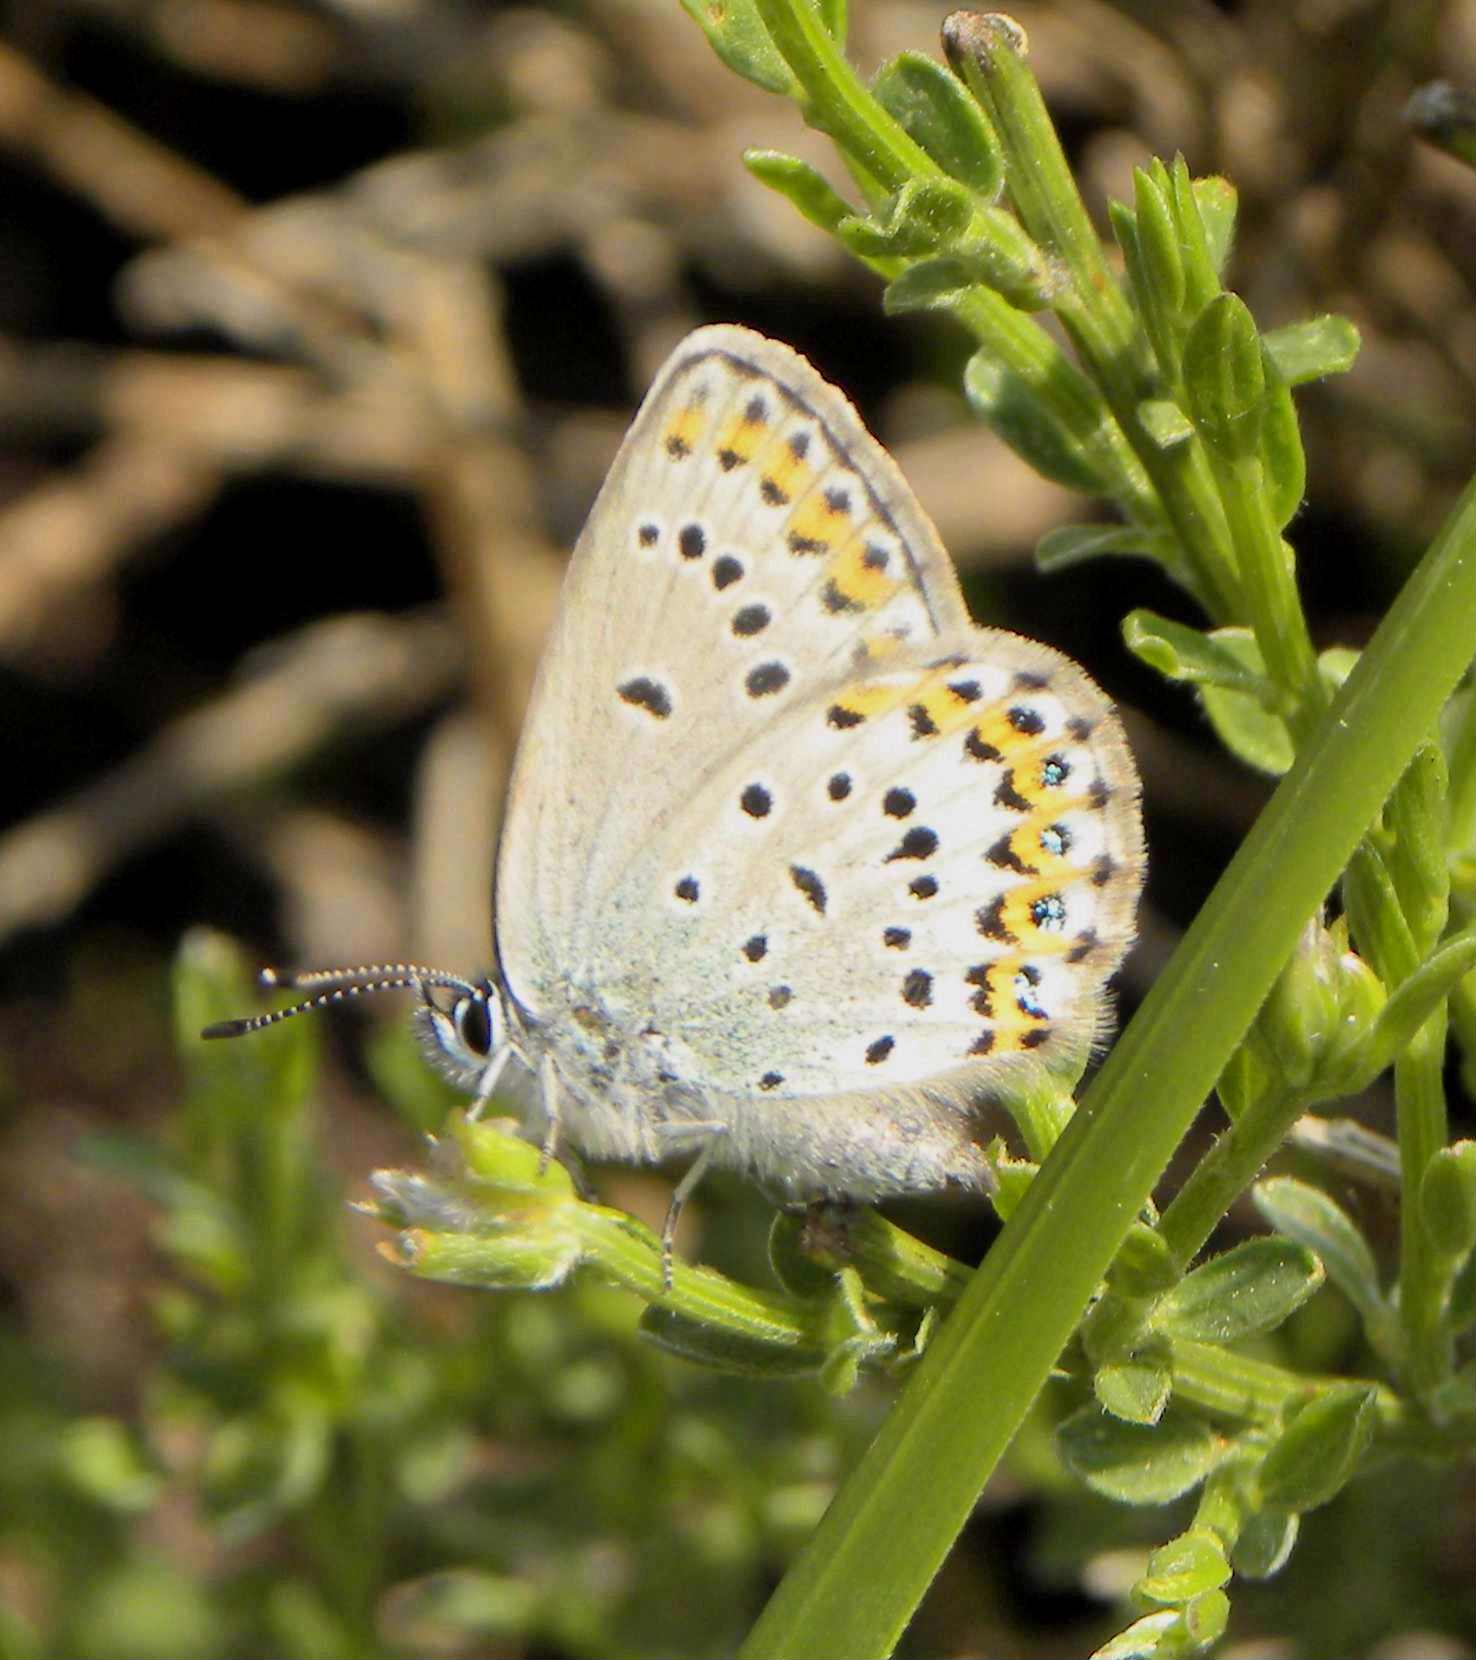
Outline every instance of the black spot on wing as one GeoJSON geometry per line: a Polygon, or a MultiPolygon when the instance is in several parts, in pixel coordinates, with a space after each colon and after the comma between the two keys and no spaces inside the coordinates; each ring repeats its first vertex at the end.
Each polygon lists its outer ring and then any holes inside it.
{"type": "Polygon", "coordinates": [[[678,535],[678,546],[682,557],[688,560],[695,560],[702,557],[706,549],[706,535],[701,525],[694,523],[688,523],[681,528],[678,535]]]}
{"type": "Polygon", "coordinates": [[[1030,801],[1022,796],[1016,788],[1013,769],[1007,769],[996,788],[993,799],[996,805],[1018,812],[1029,812],[1031,805],[1030,801]]]}
{"type": "Polygon", "coordinates": [[[1035,867],[1027,865],[1014,850],[1011,833],[1006,833],[998,838],[984,854],[986,861],[997,868],[1010,870],[1023,875],[1035,874],[1035,867]]]}
{"type": "Polygon", "coordinates": [[[769,625],[772,618],[768,607],[758,602],[741,607],[735,614],[731,624],[732,632],[741,637],[750,637],[756,635],[769,625]]]}
{"type": "Polygon", "coordinates": [[[902,983],[902,996],[904,1001],[912,1007],[921,1008],[929,1006],[932,1001],[932,975],[922,968],[916,968],[909,971],[902,983]]]}
{"type": "Polygon", "coordinates": [[[983,937],[1005,943],[1012,943],[1016,939],[1003,921],[1005,899],[1003,894],[996,896],[988,905],[980,908],[975,913],[975,924],[978,931],[983,937]]]}
{"type": "Polygon", "coordinates": [[[687,903],[695,903],[700,896],[700,888],[697,879],[689,874],[679,879],[673,890],[677,898],[687,903]]]}
{"type": "Polygon", "coordinates": [[[935,831],[923,826],[916,826],[906,832],[897,846],[885,858],[888,863],[900,860],[924,860],[931,857],[937,850],[940,841],[935,831]]]}
{"type": "Polygon", "coordinates": [[[895,1047],[895,1039],[888,1034],[875,1040],[867,1046],[865,1053],[866,1062],[870,1065],[877,1065],[886,1060],[895,1047]]]}
{"type": "Polygon", "coordinates": [[[640,708],[655,718],[665,720],[672,713],[672,702],[666,687],[647,676],[637,676],[617,686],[617,695],[628,704],[640,708]]]}
{"type": "Polygon", "coordinates": [[[745,680],[745,685],[748,695],[755,699],[777,693],[787,685],[791,677],[789,669],[781,662],[773,660],[762,664],[750,671],[745,680]]]}
{"type": "Polygon", "coordinates": [[[713,584],[719,590],[724,589],[741,579],[744,574],[744,568],[740,561],[732,555],[724,554],[715,561],[711,573],[713,584]]]}
{"type": "Polygon", "coordinates": [[[816,872],[806,867],[791,864],[790,869],[791,880],[800,893],[804,896],[817,913],[824,915],[827,907],[828,896],[823,882],[816,872]]]}

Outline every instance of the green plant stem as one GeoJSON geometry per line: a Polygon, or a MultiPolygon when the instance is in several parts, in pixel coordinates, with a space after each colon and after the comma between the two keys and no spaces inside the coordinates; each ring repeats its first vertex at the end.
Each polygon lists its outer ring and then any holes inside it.
{"type": "Polygon", "coordinates": [[[883,1656],[890,1652],[1079,1320],[1126,1232],[1295,946],[1303,925],[1335,880],[1464,670],[1469,656],[1469,617],[1476,602],[1475,509],[1469,487],[1140,1009],[950,1319],[922,1357],[912,1380],[751,1633],[742,1652],[749,1657],[883,1656]]]}
{"type": "Polygon", "coordinates": [[[986,111],[1007,157],[1006,184],[1020,220],[1032,237],[1062,263],[1071,276],[1069,295],[1063,302],[1062,319],[1087,343],[1090,360],[1111,366],[1116,377],[1141,387],[1147,366],[1140,361],[1134,315],[1107,266],[1101,242],[1082,201],[1036,81],[1027,66],[1024,33],[1010,20],[997,14],[957,12],[946,20],[942,38],[951,63],[986,111]]]}
{"type": "Polygon", "coordinates": [[[1446,1145],[1448,1125],[1442,1073],[1448,1020],[1443,1005],[1425,1024],[1395,1063],[1395,1091],[1402,1192],[1399,1318],[1404,1337],[1405,1369],[1408,1383],[1417,1395],[1426,1395],[1450,1376],[1453,1346],[1442,1312],[1448,1274],[1425,1229],[1419,1197],[1422,1178],[1436,1152],[1446,1145]]]}
{"type": "Polygon", "coordinates": [[[992,290],[975,286],[955,305],[954,314],[976,340],[1043,402],[1082,450],[1125,515],[1137,524],[1151,527],[1162,521],[1155,488],[1119,424],[1095,388],[1044,330],[992,290]]]}
{"type": "Polygon", "coordinates": [[[1184,1273],[1236,1198],[1244,1192],[1310,1103],[1301,1091],[1283,1089],[1273,1084],[1251,1103],[1202,1158],[1162,1214],[1160,1232],[1178,1269],[1184,1273]]]}
{"type": "MultiPolygon", "coordinates": [[[[911,179],[942,177],[941,170],[869,93],[806,0],[755,0],[756,8],[771,39],[803,91],[807,120],[833,138],[847,160],[886,192],[895,192],[911,179]]],[[[955,312],[974,337],[1046,404],[1094,462],[1108,487],[1134,521],[1151,525],[1160,519],[1143,469],[1089,381],[1069,361],[1045,331],[992,290],[977,287],[960,302],[955,312]]]]}
{"type": "Polygon", "coordinates": [[[1280,711],[1300,741],[1327,703],[1296,585],[1293,563],[1268,510],[1267,494],[1260,461],[1251,457],[1233,460],[1212,457],[1210,462],[1234,548],[1244,606],[1270,676],[1281,692],[1280,711]]]}
{"type": "Polygon", "coordinates": [[[1154,389],[1139,350],[1131,309],[1106,265],[1101,246],[1064,157],[1048,113],[1013,26],[1001,19],[957,12],[945,24],[944,41],[950,60],[990,117],[1005,154],[1007,188],[1026,230],[1069,269],[1073,282],[1054,308],[1101,388],[1120,431],[1157,497],[1144,517],[1142,505],[1125,500],[1122,507],[1141,524],[1154,524],[1166,516],[1197,570],[1203,603],[1216,623],[1229,624],[1242,618],[1234,550],[1220,497],[1197,438],[1166,451],[1143,426],[1138,409],[1154,389]]]}

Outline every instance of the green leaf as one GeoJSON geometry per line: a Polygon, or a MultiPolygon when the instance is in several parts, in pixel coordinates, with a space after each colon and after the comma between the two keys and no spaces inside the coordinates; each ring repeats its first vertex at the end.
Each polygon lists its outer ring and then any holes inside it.
{"type": "Polygon", "coordinates": [[[1370,1330],[1381,1329],[1389,1317],[1373,1253],[1357,1226],[1329,1195],[1292,1177],[1274,1177],[1259,1182],[1251,1189],[1255,1206],[1272,1227],[1316,1253],[1334,1284],[1348,1297],[1370,1330]]]}
{"type": "Polygon", "coordinates": [[[1263,365],[1266,388],[1260,421],[1260,448],[1265,491],[1273,522],[1279,530],[1290,521],[1301,505],[1306,486],[1306,465],[1297,418],[1290,390],[1280,377],[1273,360],[1263,353],[1263,365]]]}
{"type": "Polygon", "coordinates": [[[1139,264],[1143,279],[1143,291],[1154,310],[1171,319],[1182,309],[1185,297],[1185,274],[1178,233],[1167,192],[1149,171],[1134,169],[1134,217],[1139,264]]]}
{"type": "Polygon", "coordinates": [[[1285,1565],[1295,1545],[1299,1531],[1299,1517],[1293,1512],[1263,1509],[1247,1517],[1231,1552],[1231,1561],[1235,1572],[1248,1580],[1262,1580],[1272,1577],[1285,1565]]]}
{"type": "Polygon", "coordinates": [[[847,0],[815,0],[817,12],[824,27],[836,45],[843,48],[846,42],[848,22],[848,9],[847,0]]]}
{"type": "Polygon", "coordinates": [[[1050,531],[1041,538],[1035,550],[1036,566],[1044,574],[1055,574],[1091,559],[1106,556],[1143,557],[1165,563],[1177,553],[1177,543],[1171,534],[1132,526],[1096,525],[1067,525],[1050,531]]]}
{"type": "Polygon", "coordinates": [[[69,1485],[94,1503],[120,1514],[148,1512],[158,1502],[163,1485],[162,1472],[147,1458],[137,1439],[120,1420],[104,1416],[75,1418],[61,1430],[56,1449],[60,1473],[69,1485]]]}
{"type": "Polygon", "coordinates": [[[1468,928],[1447,941],[1406,977],[1352,1043],[1341,1054],[1323,1082],[1331,1095],[1350,1095],[1365,1088],[1402,1054],[1439,1004],[1452,995],[1476,962],[1476,935],[1468,928]]]}
{"type": "Polygon", "coordinates": [[[658,1347],[681,1358],[728,1373],[769,1378],[819,1375],[828,1358],[825,1349],[789,1346],[692,1317],[660,1304],[651,1304],[643,1312],[638,1323],[641,1333],[658,1347]]]}
{"type": "MultiPolygon", "coordinates": [[[[1290,733],[1280,717],[1268,711],[1260,700],[1237,691],[1206,683],[1199,688],[1201,703],[1222,744],[1241,761],[1259,771],[1278,776],[1289,768],[1296,752],[1290,733]]],[[[1252,631],[1241,628],[1216,629],[1207,637],[1237,658],[1252,675],[1265,679],[1265,666],[1252,631]]]]}
{"type": "Polygon", "coordinates": [[[1237,192],[1229,180],[1216,174],[1191,180],[1191,190],[1203,230],[1204,246],[1211,268],[1217,278],[1222,278],[1232,249],[1238,205],[1237,192]]]}
{"type": "Polygon", "coordinates": [[[933,59],[916,51],[905,51],[882,66],[872,84],[873,95],[911,137],[947,174],[965,184],[985,202],[994,202],[1003,184],[1003,163],[992,128],[978,103],[970,97],[957,78],[933,59]]]}
{"type": "Polygon", "coordinates": [[[682,8],[702,29],[719,58],[738,75],[770,92],[795,100],[800,98],[799,83],[773,42],[752,0],[681,0],[682,8]]]}
{"type": "Polygon", "coordinates": [[[1128,1298],[1144,1298],[1158,1295],[1175,1285],[1180,1276],[1170,1250],[1159,1231],[1142,1221],[1134,1221],[1109,1271],[1108,1278],[1114,1289],[1128,1298]]]}
{"type": "Polygon", "coordinates": [[[1096,1493],[1123,1503],[1145,1505],[1166,1503],[1193,1488],[1205,1479],[1230,1451],[1230,1445],[1199,1420],[1170,1412],[1154,1427],[1131,1424],[1107,1415],[1091,1404],[1066,1419],[1057,1430],[1057,1446],[1066,1465],[1096,1493]]]}
{"type": "Polygon", "coordinates": [[[1418,956],[1425,956],[1443,931],[1448,911],[1450,877],[1445,848],[1445,808],[1448,780],[1444,754],[1439,744],[1432,740],[1422,745],[1391,796],[1386,817],[1394,838],[1388,857],[1389,871],[1418,956]]]}
{"type": "Polygon", "coordinates": [[[1204,440],[1231,461],[1255,458],[1260,448],[1267,389],[1264,363],[1255,323],[1245,303],[1232,293],[1221,293],[1204,308],[1189,330],[1183,349],[1183,378],[1187,410],[1204,440]]]}
{"type": "Polygon", "coordinates": [[[1104,1411],[1125,1422],[1142,1425],[1157,1425],[1168,1405],[1172,1391],[1172,1370],[1167,1361],[1149,1353],[1119,1362],[1110,1362],[1098,1367],[1093,1377],[1094,1395],[1104,1411]]]}
{"type": "Polygon", "coordinates": [[[1286,325],[1267,332],[1262,336],[1262,344],[1286,385],[1297,386],[1334,374],[1348,372],[1353,366],[1361,343],[1358,330],[1349,319],[1333,314],[1286,325]]]}
{"type": "Polygon", "coordinates": [[[818,171],[802,160],[782,152],[760,149],[748,149],[742,157],[745,167],[761,182],[785,197],[811,223],[833,235],[841,221],[853,217],[853,209],[818,171]]]}
{"type": "Polygon", "coordinates": [[[1127,1628],[1093,1651],[1089,1660],[1176,1660],[1177,1656],[1193,1652],[1185,1644],[1181,1611],[1176,1610],[1159,1610],[1135,1620],[1127,1628]]]}
{"type": "Polygon", "coordinates": [[[1220,294],[1220,272],[1227,254],[1229,229],[1233,226],[1233,212],[1228,227],[1225,221],[1223,193],[1204,188],[1206,181],[1192,180],[1186,161],[1180,153],[1165,173],[1172,195],[1175,220],[1179,232],[1181,256],[1185,273],[1185,312],[1195,318],[1220,294]],[[1207,222],[1201,208],[1202,200],[1212,207],[1212,218],[1207,222]]]}
{"type": "Polygon", "coordinates": [[[1324,649],[1318,656],[1318,666],[1320,677],[1330,693],[1335,693],[1351,672],[1359,657],[1359,653],[1355,648],[1335,646],[1324,649]]]}
{"type": "Polygon", "coordinates": [[[1264,675],[1257,675],[1238,652],[1228,647],[1213,634],[1162,617],[1142,607],[1129,613],[1122,623],[1123,643],[1138,659],[1170,680],[1200,685],[1215,685],[1244,695],[1259,702],[1268,689],[1264,675]]]}
{"type": "Polygon", "coordinates": [[[1159,449],[1170,450],[1188,442],[1194,435],[1194,425],[1179,404],[1171,399],[1156,398],[1142,401],[1137,408],[1138,421],[1143,430],[1159,449]]]}
{"type": "Polygon", "coordinates": [[[1419,1194],[1420,1215],[1426,1232],[1438,1253],[1453,1261],[1461,1259],[1476,1246],[1476,1144],[1468,1139],[1438,1150],[1427,1165],[1420,1181],[1419,1194]]]}
{"type": "Polygon", "coordinates": [[[1255,1043],[1245,1042],[1240,1045],[1231,1057],[1216,1084],[1216,1093],[1228,1117],[1234,1124],[1258,1098],[1270,1081],[1267,1064],[1258,1053],[1255,1043]]]}
{"type": "Polygon", "coordinates": [[[1322,1285],[1325,1270],[1312,1251],[1287,1239],[1265,1238],[1246,1241],[1189,1273],[1176,1289],[1166,1295],[1153,1315],[1155,1327],[1178,1337],[1224,1345],[1278,1326],[1322,1285]]]}
{"type": "Polygon", "coordinates": [[[1313,1399],[1299,1412],[1267,1454],[1257,1477],[1263,1505],[1303,1513],[1330,1501],[1355,1473],[1372,1439],[1377,1421],[1376,1392],[1373,1386],[1349,1383],[1333,1386],[1313,1399]]]}
{"type": "Polygon", "coordinates": [[[1132,1587],[1137,1597],[1163,1605],[1179,1605],[1223,1585],[1231,1578],[1231,1568],[1218,1538],[1206,1531],[1190,1531],[1168,1542],[1150,1553],[1147,1571],[1132,1587]]]}
{"type": "Polygon", "coordinates": [[[834,233],[850,251],[864,258],[913,257],[951,246],[974,217],[975,209],[966,189],[951,179],[938,177],[908,180],[879,217],[852,216],[839,221],[834,233]]]}
{"type": "Polygon", "coordinates": [[[956,305],[969,288],[981,280],[978,265],[964,253],[955,252],[920,260],[911,264],[886,287],[883,298],[886,315],[898,315],[930,309],[945,309],[956,305]]]}
{"type": "Polygon", "coordinates": [[[1025,381],[991,355],[987,348],[982,348],[970,358],[964,374],[964,390],[971,406],[993,431],[1042,476],[1087,495],[1101,494],[1102,485],[1080,442],[1057,422],[1053,413],[1025,381]]]}

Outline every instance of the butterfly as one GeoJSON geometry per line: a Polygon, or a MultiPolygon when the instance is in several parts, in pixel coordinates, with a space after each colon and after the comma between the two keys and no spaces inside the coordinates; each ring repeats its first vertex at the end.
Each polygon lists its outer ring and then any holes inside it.
{"type": "MultiPolygon", "coordinates": [[[[992,1187],[984,1130],[987,1110],[1054,1074],[1073,1081],[1108,1017],[1107,983],[1131,942],[1144,865],[1137,772],[1110,703],[1078,666],[1049,646],[971,623],[951,561],[903,477],[843,395],[791,348],[736,326],[710,326],[687,336],[659,372],[619,451],[574,551],[512,773],[494,882],[494,972],[481,982],[402,964],[278,979],[318,992],[298,1009],[387,984],[414,985],[434,1057],[484,1105],[496,1091],[520,1097],[547,1149],[645,1165],[687,1156],[664,1234],[667,1257],[679,1207],[708,1167],[740,1170],[786,1203],[992,1187]]],[[[254,1030],[294,1010],[211,1027],[210,1036],[254,1030]]]]}

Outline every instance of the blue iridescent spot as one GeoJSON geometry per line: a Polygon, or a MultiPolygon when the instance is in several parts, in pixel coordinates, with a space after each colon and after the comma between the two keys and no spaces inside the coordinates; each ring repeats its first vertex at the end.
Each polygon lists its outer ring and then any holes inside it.
{"type": "Polygon", "coordinates": [[[1031,905],[1031,914],[1036,926],[1044,930],[1059,931],[1064,928],[1066,917],[1066,908],[1059,894],[1049,894],[1038,899],[1031,905]]]}
{"type": "Polygon", "coordinates": [[[1070,833],[1063,825],[1053,825],[1043,829],[1039,837],[1041,848],[1053,856],[1063,856],[1070,845],[1070,833]]]}
{"type": "Polygon", "coordinates": [[[1069,773],[1069,766],[1061,757],[1052,755],[1043,762],[1041,770],[1041,783],[1043,787],[1053,788],[1062,785],[1069,773]]]}
{"type": "Polygon", "coordinates": [[[1039,981],[1039,970],[1027,965],[1015,976],[1013,984],[1017,1005],[1022,1012],[1034,1018],[1047,1019],[1047,1010],[1037,997],[1035,989],[1039,981]]]}

